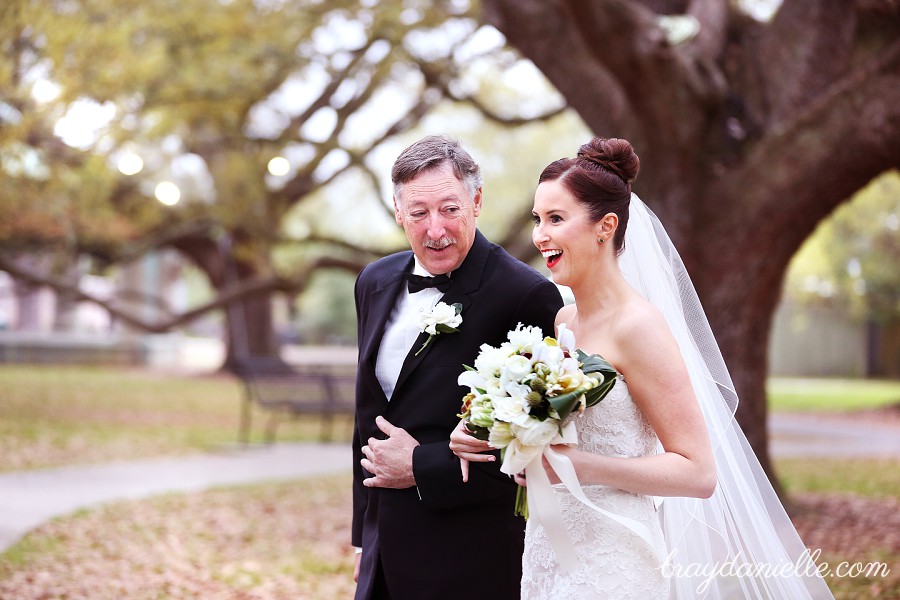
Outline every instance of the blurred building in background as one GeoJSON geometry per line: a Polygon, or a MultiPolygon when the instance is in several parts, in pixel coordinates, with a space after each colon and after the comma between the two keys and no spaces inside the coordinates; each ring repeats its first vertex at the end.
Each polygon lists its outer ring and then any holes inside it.
{"type": "MultiPolygon", "coordinates": [[[[205,334],[195,341],[181,331],[169,333],[149,333],[117,320],[104,308],[93,302],[70,300],[48,288],[22,284],[0,271],[0,363],[103,364],[169,366],[197,363],[215,368],[222,358],[221,333],[214,324],[204,322],[201,328],[205,334]],[[185,356],[198,352],[202,347],[203,357],[185,356]]],[[[173,251],[152,253],[120,270],[115,277],[104,277],[88,274],[79,274],[76,282],[78,289],[95,298],[114,302],[116,306],[149,322],[161,320],[170,313],[184,311],[188,304],[187,286],[182,274],[182,259],[173,251]]]]}

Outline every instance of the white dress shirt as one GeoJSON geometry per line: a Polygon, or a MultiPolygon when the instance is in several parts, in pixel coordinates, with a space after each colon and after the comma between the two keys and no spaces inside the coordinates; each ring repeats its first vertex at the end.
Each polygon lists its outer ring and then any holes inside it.
{"type": "MultiPolygon", "coordinates": [[[[375,374],[388,400],[391,398],[404,362],[413,344],[421,332],[419,328],[420,315],[431,311],[444,294],[437,288],[427,288],[413,294],[409,293],[408,283],[400,293],[396,304],[387,322],[376,360],[375,374]]],[[[433,276],[421,266],[416,257],[413,271],[415,275],[433,276]]]]}

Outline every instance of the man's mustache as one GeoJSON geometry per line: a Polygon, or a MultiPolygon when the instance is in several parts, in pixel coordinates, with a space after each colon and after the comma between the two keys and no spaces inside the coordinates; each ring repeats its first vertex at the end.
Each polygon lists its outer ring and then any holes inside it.
{"type": "Polygon", "coordinates": [[[457,239],[448,236],[444,236],[436,240],[434,240],[427,238],[423,240],[422,245],[427,248],[437,250],[441,250],[449,246],[457,243],[457,239]]]}

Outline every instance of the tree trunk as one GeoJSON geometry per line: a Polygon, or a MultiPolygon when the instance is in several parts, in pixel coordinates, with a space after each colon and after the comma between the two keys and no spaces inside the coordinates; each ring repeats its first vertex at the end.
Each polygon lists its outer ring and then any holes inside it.
{"type": "MultiPolygon", "coordinates": [[[[75,294],[60,290],[55,290],[56,298],[53,326],[53,331],[66,332],[76,331],[78,325],[77,320],[79,304],[79,299],[75,294]]],[[[61,279],[72,287],[77,288],[86,272],[86,268],[75,259],[66,265],[61,274],[61,279]]]]}
{"type": "Polygon", "coordinates": [[[272,303],[272,296],[268,294],[248,298],[229,304],[225,311],[226,358],[223,369],[232,370],[243,361],[249,358],[268,358],[280,361],[279,345],[274,329],[272,303]]]}
{"type": "Polygon", "coordinates": [[[35,332],[42,330],[40,304],[40,288],[17,280],[13,280],[13,290],[17,308],[16,331],[35,332]]]}
{"type": "MultiPolygon", "coordinates": [[[[35,332],[43,331],[50,323],[45,322],[43,307],[45,297],[40,286],[14,278],[12,285],[17,310],[16,331],[35,332]]],[[[50,262],[45,255],[23,255],[16,257],[15,261],[21,268],[38,271],[46,268],[50,262]]]]}
{"type": "MultiPolygon", "coordinates": [[[[272,290],[237,299],[227,304],[224,309],[224,339],[226,347],[226,358],[222,368],[233,372],[244,361],[251,359],[266,359],[273,364],[281,362],[279,345],[274,327],[272,299],[272,290]]],[[[210,283],[219,292],[238,286],[242,282],[252,280],[259,269],[252,263],[240,261],[235,255],[235,250],[230,237],[215,241],[204,234],[181,239],[173,246],[194,262],[207,276],[210,283]]]]}
{"type": "MultiPolygon", "coordinates": [[[[724,271],[701,270],[706,276],[702,278],[702,302],[738,395],[736,417],[757,457],[780,495],[781,490],[770,459],[766,426],[768,411],[766,392],[768,346],[773,316],[780,298],[780,279],[782,268],[770,266],[766,277],[764,266],[757,268],[759,277],[750,277],[745,265],[734,267],[731,260],[725,260],[724,271]]],[[[758,260],[765,262],[769,257],[762,253],[757,253],[758,260]]],[[[790,259],[789,255],[780,261],[790,259]]]]}

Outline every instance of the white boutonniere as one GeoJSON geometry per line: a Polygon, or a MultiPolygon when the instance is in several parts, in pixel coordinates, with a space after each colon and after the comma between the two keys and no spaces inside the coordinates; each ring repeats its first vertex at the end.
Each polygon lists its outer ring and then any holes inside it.
{"type": "Polygon", "coordinates": [[[462,320],[461,314],[462,306],[459,302],[449,305],[443,302],[438,302],[429,313],[423,313],[420,318],[419,326],[419,330],[429,334],[428,338],[422,346],[415,354],[416,356],[425,349],[435,336],[441,333],[452,333],[457,332],[462,320]]]}

